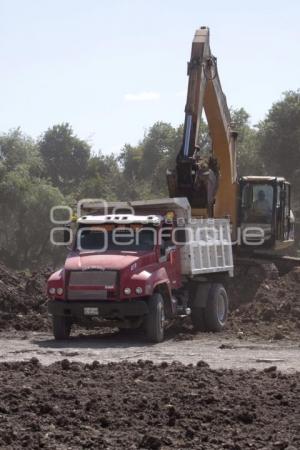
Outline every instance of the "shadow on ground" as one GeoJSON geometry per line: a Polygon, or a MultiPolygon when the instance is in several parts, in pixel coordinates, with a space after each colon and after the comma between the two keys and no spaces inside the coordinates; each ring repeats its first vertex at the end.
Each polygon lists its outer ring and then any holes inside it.
{"type": "MultiPolygon", "coordinates": [[[[153,346],[154,344],[148,342],[144,333],[142,330],[128,330],[109,329],[105,330],[96,330],[92,331],[82,330],[75,332],[75,334],[66,340],[57,341],[54,339],[32,339],[31,342],[43,348],[97,348],[120,348],[153,346]]],[[[191,340],[197,335],[191,331],[191,329],[182,324],[176,325],[166,330],[164,342],[169,341],[174,339],[179,341],[186,340],[191,340]]]]}

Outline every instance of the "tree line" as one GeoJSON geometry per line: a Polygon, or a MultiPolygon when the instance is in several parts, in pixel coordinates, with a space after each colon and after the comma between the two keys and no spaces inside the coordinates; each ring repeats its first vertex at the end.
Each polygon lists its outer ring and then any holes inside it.
{"type": "MultiPolygon", "coordinates": [[[[93,153],[89,144],[75,135],[73,129],[68,123],[58,124],[46,130],[40,138],[35,140],[24,134],[19,128],[0,135],[0,260],[11,267],[19,269],[32,268],[47,264],[52,266],[58,264],[62,257],[62,249],[50,244],[49,239],[50,230],[53,225],[49,219],[49,212],[52,206],[59,205],[75,206],[77,200],[84,198],[104,198],[108,200],[129,200],[153,198],[167,196],[166,170],[174,167],[176,157],[182,142],[183,126],[173,127],[170,123],[156,122],[146,132],[137,145],[125,144],[118,154],[93,153]]],[[[239,134],[237,143],[238,153],[237,158],[239,175],[278,175],[286,177],[293,185],[293,208],[299,217],[300,202],[300,90],[286,92],[281,99],[273,104],[263,120],[255,126],[250,126],[249,115],[243,108],[231,111],[233,123],[239,134]]],[[[207,125],[203,122],[201,131],[203,151],[210,149],[210,139],[207,125]]]]}

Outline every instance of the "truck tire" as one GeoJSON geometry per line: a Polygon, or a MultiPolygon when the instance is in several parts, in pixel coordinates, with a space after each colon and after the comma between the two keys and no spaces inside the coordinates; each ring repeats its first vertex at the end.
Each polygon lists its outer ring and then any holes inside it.
{"type": "Polygon", "coordinates": [[[191,320],[195,331],[206,331],[206,327],[204,313],[204,308],[198,307],[197,308],[196,306],[191,308],[191,320]]]}
{"type": "Polygon", "coordinates": [[[53,333],[55,340],[64,340],[69,338],[71,330],[71,321],[69,317],[54,315],[52,318],[53,329],[53,333]]]}
{"type": "Polygon", "coordinates": [[[191,307],[191,320],[195,331],[207,331],[205,320],[205,308],[207,304],[210,290],[211,288],[211,283],[192,283],[190,286],[191,290],[190,291],[190,296],[192,300],[191,307]]]}
{"type": "Polygon", "coordinates": [[[204,310],[204,317],[206,329],[207,331],[218,332],[223,330],[225,326],[228,314],[228,297],[225,289],[223,285],[215,283],[211,285],[208,300],[206,306],[204,310]]]}
{"type": "Polygon", "coordinates": [[[157,343],[162,342],[164,338],[164,324],[165,318],[164,307],[164,303],[162,295],[158,293],[154,293],[149,299],[148,304],[149,312],[146,318],[146,334],[147,338],[150,342],[157,343]]]}

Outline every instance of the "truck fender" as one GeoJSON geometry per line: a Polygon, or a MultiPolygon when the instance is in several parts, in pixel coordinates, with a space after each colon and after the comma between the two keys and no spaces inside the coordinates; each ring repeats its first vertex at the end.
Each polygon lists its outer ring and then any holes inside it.
{"type": "Polygon", "coordinates": [[[157,286],[164,283],[168,285],[168,289],[171,295],[169,284],[170,284],[166,270],[162,266],[162,268],[157,269],[152,272],[146,270],[142,270],[141,272],[133,274],[131,278],[135,284],[140,283],[144,284],[145,288],[146,295],[152,295],[157,286]]]}
{"type": "Polygon", "coordinates": [[[60,269],[55,272],[51,274],[47,281],[49,282],[50,281],[59,281],[63,279],[64,279],[64,270],[62,269],[60,269]]]}
{"type": "Polygon", "coordinates": [[[172,316],[172,297],[169,278],[165,268],[162,267],[152,272],[145,271],[145,270],[138,274],[133,274],[132,278],[136,283],[138,279],[145,283],[145,291],[147,296],[152,296],[156,292],[160,293],[163,296],[165,304],[165,311],[167,316],[172,316]]]}
{"type": "Polygon", "coordinates": [[[169,282],[168,283],[166,279],[155,284],[153,288],[153,292],[158,292],[162,293],[164,298],[167,298],[171,299],[171,294],[169,282]]]}
{"type": "Polygon", "coordinates": [[[167,317],[171,317],[173,314],[172,301],[172,297],[170,287],[170,283],[166,280],[161,280],[161,281],[155,284],[153,288],[153,293],[160,293],[162,296],[164,300],[165,312],[167,317]]]}
{"type": "Polygon", "coordinates": [[[173,315],[172,308],[172,297],[171,293],[170,282],[166,269],[162,266],[161,268],[152,273],[151,280],[152,286],[152,290],[151,294],[158,292],[161,294],[164,300],[165,312],[167,317],[171,317],[173,315]]]}

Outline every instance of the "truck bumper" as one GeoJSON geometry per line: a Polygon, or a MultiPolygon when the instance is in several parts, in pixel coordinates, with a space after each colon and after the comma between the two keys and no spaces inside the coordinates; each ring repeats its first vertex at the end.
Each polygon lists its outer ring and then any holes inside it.
{"type": "Polygon", "coordinates": [[[52,315],[69,316],[75,319],[81,319],[85,317],[87,318],[91,315],[86,313],[88,308],[97,308],[97,312],[94,316],[105,319],[115,319],[122,320],[128,318],[145,316],[148,312],[148,307],[147,302],[143,300],[121,301],[72,301],[50,300],[48,303],[48,312],[52,315]]]}

